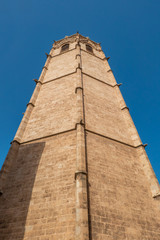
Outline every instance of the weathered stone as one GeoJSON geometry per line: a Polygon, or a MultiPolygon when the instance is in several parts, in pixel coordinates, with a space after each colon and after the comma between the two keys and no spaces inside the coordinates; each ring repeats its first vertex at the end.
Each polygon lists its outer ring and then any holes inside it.
{"type": "Polygon", "coordinates": [[[107,59],[101,49],[100,45],[77,33],[71,36],[55,42],[49,54],[32,96],[10,149],[1,171],[0,180],[0,240],[105,240],[160,240],[160,188],[141,141],[110,67],[107,59]],[[61,47],[69,42],[69,50],[62,51],[61,47]],[[86,44],[90,45],[93,51],[87,51],[86,44]]]}

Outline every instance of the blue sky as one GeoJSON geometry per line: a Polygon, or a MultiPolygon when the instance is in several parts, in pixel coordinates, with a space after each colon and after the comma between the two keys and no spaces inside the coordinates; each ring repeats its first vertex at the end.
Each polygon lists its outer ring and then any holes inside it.
{"type": "Polygon", "coordinates": [[[160,0],[140,0],[102,0],[98,1],[92,0],[85,1],[63,0],[17,0],[13,1],[5,0],[1,0],[0,15],[0,73],[1,77],[0,100],[0,167],[1,167],[16,131],[22,118],[22,114],[25,110],[28,102],[34,89],[35,85],[32,79],[39,77],[46,58],[44,53],[49,51],[52,46],[53,40],[57,40],[62,38],[66,35],[71,35],[78,31],[83,35],[88,36],[93,40],[101,43],[103,50],[107,56],[111,56],[110,65],[114,73],[116,80],[123,83],[121,90],[143,143],[148,143],[146,150],[157,177],[160,183],[160,152],[159,148],[160,142],[160,66],[160,0]]]}

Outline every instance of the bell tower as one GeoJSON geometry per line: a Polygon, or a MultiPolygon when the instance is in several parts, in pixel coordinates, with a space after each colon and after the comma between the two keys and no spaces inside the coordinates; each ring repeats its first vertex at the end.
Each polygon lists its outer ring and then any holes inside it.
{"type": "Polygon", "coordinates": [[[120,91],[121,83],[117,83],[108,62],[109,58],[105,56],[99,44],[78,33],[55,42],[49,54],[46,54],[47,59],[39,79],[35,79],[36,86],[25,112],[0,173],[0,240],[110,240],[160,240],[160,187],[145,151],[146,144],[142,143],[120,91]]]}

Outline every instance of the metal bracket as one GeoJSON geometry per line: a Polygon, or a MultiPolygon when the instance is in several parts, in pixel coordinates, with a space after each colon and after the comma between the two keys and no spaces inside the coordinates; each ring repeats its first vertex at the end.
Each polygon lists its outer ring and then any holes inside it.
{"type": "Polygon", "coordinates": [[[77,175],[81,174],[86,175],[87,175],[87,172],[82,170],[78,171],[76,171],[75,174],[75,181],[77,177],[77,175]]]}

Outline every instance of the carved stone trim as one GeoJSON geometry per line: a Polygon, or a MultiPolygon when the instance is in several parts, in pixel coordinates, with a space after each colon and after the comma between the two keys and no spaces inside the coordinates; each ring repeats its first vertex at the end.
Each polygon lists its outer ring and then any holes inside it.
{"type": "Polygon", "coordinates": [[[48,70],[49,69],[45,66],[43,66],[42,69],[44,69],[48,70]]]}
{"type": "Polygon", "coordinates": [[[77,177],[80,173],[81,174],[86,175],[87,177],[87,172],[82,170],[78,171],[76,171],[75,174],[75,181],[77,177]]]}
{"type": "Polygon", "coordinates": [[[100,44],[95,42],[90,39],[88,38],[90,37],[85,37],[81,35],[78,33],[75,34],[70,36],[66,36],[66,37],[60,40],[54,42],[53,47],[55,49],[60,48],[63,44],[68,43],[72,43],[77,41],[77,38],[79,42],[84,43],[88,43],[94,48],[98,51],[101,51],[101,47],[100,44]]]}
{"type": "Polygon", "coordinates": [[[93,131],[88,129],[85,129],[86,131],[99,136],[102,137],[109,139],[116,142],[130,147],[135,148],[142,147],[140,146],[145,147],[146,145],[147,144],[143,144],[136,146],[132,145],[121,141],[107,136],[93,131]]]}
{"type": "Polygon", "coordinates": [[[29,104],[30,105],[34,107],[36,106],[32,103],[30,101],[27,105],[27,108],[29,104]]]}
{"type": "Polygon", "coordinates": [[[37,79],[33,79],[33,80],[36,84],[39,83],[42,85],[43,83],[37,79]]]}
{"type": "Polygon", "coordinates": [[[122,109],[121,107],[121,110],[128,109],[128,110],[130,109],[126,106],[125,105],[122,109]]]}
{"type": "Polygon", "coordinates": [[[53,57],[49,54],[45,53],[46,57],[48,58],[49,57],[53,57]]]}
{"type": "Polygon", "coordinates": [[[77,92],[78,88],[79,89],[83,91],[83,88],[81,87],[76,87],[75,92],[76,94],[77,92]]]}
{"type": "Polygon", "coordinates": [[[20,145],[21,144],[18,140],[15,139],[9,143],[11,144],[15,142],[20,145]]]}
{"type": "Polygon", "coordinates": [[[112,87],[118,86],[119,87],[123,84],[121,83],[117,84],[116,84],[112,87]]]}
{"type": "Polygon", "coordinates": [[[147,142],[146,144],[141,144],[135,147],[136,148],[140,147],[144,147],[144,149],[147,145],[148,146],[147,142]]]}

